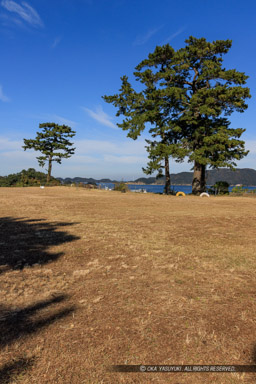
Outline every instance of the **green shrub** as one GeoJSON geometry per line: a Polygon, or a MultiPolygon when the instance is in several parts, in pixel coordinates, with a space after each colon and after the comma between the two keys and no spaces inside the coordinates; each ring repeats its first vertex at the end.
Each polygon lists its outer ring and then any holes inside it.
{"type": "Polygon", "coordinates": [[[248,191],[248,189],[247,189],[242,186],[237,186],[233,187],[233,188],[231,192],[233,194],[237,194],[242,195],[243,193],[247,193],[248,191]]]}
{"type": "Polygon", "coordinates": [[[211,194],[218,195],[229,194],[229,188],[230,184],[225,181],[218,181],[212,186],[208,189],[208,193],[211,194]]]}
{"type": "Polygon", "coordinates": [[[114,187],[114,191],[119,191],[124,193],[128,191],[129,191],[129,189],[127,185],[128,184],[126,184],[123,182],[118,182],[116,183],[115,183],[114,187]]]}

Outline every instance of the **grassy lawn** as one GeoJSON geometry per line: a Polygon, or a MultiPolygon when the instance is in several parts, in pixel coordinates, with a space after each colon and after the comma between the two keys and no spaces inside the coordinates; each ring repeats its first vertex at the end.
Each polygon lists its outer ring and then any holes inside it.
{"type": "Polygon", "coordinates": [[[132,383],[254,383],[255,374],[207,373],[162,373],[109,373],[109,365],[121,364],[256,364],[256,303],[255,299],[256,245],[256,197],[179,197],[79,189],[68,187],[47,188],[0,188],[0,347],[0,383],[63,383],[67,384],[132,383]]]}

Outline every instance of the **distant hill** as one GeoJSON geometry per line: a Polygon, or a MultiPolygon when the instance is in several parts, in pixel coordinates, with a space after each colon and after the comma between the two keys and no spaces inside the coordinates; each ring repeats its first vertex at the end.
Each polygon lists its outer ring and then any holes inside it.
{"type": "MultiPolygon", "coordinates": [[[[256,170],[248,168],[239,169],[239,168],[234,171],[227,169],[222,168],[218,170],[207,170],[207,184],[212,185],[219,181],[225,181],[232,185],[241,184],[247,186],[256,186],[256,170]]],[[[174,185],[192,185],[193,172],[182,172],[175,174],[171,174],[171,183],[174,185]]],[[[98,179],[89,178],[75,177],[73,178],[56,178],[63,183],[81,183],[79,182],[88,183],[94,182],[99,183],[113,183],[117,182],[116,180],[104,179],[96,180],[98,179]]],[[[142,177],[132,181],[128,181],[131,183],[158,184],[164,184],[166,178],[157,179],[154,177],[142,177]]]]}
{"type": "MultiPolygon", "coordinates": [[[[207,182],[208,185],[212,185],[219,181],[225,181],[232,185],[241,184],[247,186],[256,186],[256,170],[247,168],[242,169],[237,169],[234,171],[227,169],[209,170],[206,172],[207,182]]],[[[182,185],[191,184],[193,177],[193,172],[182,172],[175,174],[171,174],[171,182],[174,186],[175,184],[182,185]]],[[[134,181],[137,182],[141,182],[147,184],[157,183],[158,184],[164,184],[165,178],[158,179],[150,177],[151,178],[140,178],[134,181]]]]}
{"type": "MultiPolygon", "coordinates": [[[[175,174],[171,174],[171,183],[174,184],[183,184],[183,185],[187,184],[191,184],[192,182],[193,173],[191,172],[180,172],[182,173],[175,174]]],[[[165,182],[165,177],[164,177],[157,179],[155,177],[151,177],[147,178],[142,177],[134,181],[137,183],[142,182],[140,183],[151,184],[164,184],[165,182]]]]}
{"type": "Polygon", "coordinates": [[[98,180],[93,178],[84,178],[80,177],[68,178],[70,177],[64,178],[59,177],[55,179],[59,180],[59,181],[64,184],[68,184],[75,183],[73,184],[80,183],[115,183],[118,181],[114,180],[106,179],[102,179],[98,180]]]}
{"type": "MultiPolygon", "coordinates": [[[[7,176],[0,176],[0,187],[19,187],[34,186],[38,186],[47,184],[47,174],[42,173],[37,171],[33,168],[29,168],[28,170],[23,170],[20,172],[15,174],[11,174],[7,176]]],[[[61,184],[60,181],[53,177],[52,176],[48,185],[56,186],[61,184]]]]}
{"type": "Polygon", "coordinates": [[[227,181],[230,185],[243,184],[241,185],[252,186],[256,186],[256,170],[247,168],[241,169],[240,170],[239,168],[234,171],[227,169],[212,170],[207,172],[208,174],[207,183],[209,184],[213,184],[218,181],[227,181]]]}

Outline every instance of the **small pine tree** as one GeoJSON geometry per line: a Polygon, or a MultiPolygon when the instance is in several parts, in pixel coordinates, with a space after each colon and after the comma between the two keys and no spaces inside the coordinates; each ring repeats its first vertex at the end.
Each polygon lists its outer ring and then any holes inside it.
{"type": "Polygon", "coordinates": [[[74,144],[67,140],[75,135],[75,131],[71,130],[71,128],[65,125],[60,125],[53,123],[43,123],[38,126],[43,132],[37,132],[37,135],[35,139],[24,139],[24,144],[23,148],[26,152],[26,149],[33,149],[42,153],[42,155],[37,158],[39,165],[43,167],[47,161],[48,162],[48,166],[47,183],[49,183],[51,176],[52,166],[52,162],[55,161],[60,164],[63,158],[68,158],[74,154],[75,148],[71,146],[74,144]]]}

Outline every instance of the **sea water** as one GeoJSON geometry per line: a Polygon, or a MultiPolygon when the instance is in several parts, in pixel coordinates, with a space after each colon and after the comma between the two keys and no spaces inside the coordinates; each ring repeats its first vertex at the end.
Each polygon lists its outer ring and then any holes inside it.
{"type": "MultiPolygon", "coordinates": [[[[158,193],[162,194],[164,191],[164,185],[151,185],[147,184],[143,185],[133,184],[128,184],[128,188],[132,191],[138,190],[139,191],[144,191],[154,193],[158,193]]],[[[192,186],[190,185],[172,185],[171,188],[172,189],[176,192],[180,191],[186,193],[184,194],[188,194],[192,193],[192,186]]],[[[114,183],[99,183],[103,189],[106,188],[110,189],[114,189],[114,183]]],[[[256,186],[251,186],[247,187],[243,187],[246,189],[251,190],[256,190],[256,186]]],[[[232,191],[233,187],[234,186],[230,187],[229,186],[229,191],[232,191]]],[[[208,189],[211,186],[207,186],[208,189]]]]}

